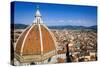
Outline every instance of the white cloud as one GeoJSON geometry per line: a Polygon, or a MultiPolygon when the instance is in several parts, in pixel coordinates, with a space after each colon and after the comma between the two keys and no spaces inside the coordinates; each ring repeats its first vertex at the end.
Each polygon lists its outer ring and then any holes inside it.
{"type": "Polygon", "coordinates": [[[73,20],[67,20],[67,22],[73,22],[73,20]]]}
{"type": "Polygon", "coordinates": [[[67,23],[73,25],[83,25],[84,23],[84,21],[79,19],[76,19],[72,20],[67,20],[67,23]]]}
{"type": "Polygon", "coordinates": [[[65,20],[58,20],[58,22],[65,22],[65,20]]]}

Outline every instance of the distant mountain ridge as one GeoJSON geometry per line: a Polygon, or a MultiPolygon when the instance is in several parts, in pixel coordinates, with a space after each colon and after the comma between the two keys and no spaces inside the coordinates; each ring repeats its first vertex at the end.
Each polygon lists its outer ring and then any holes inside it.
{"type": "MultiPolygon", "coordinates": [[[[82,26],[74,26],[69,25],[65,26],[47,26],[51,29],[90,29],[97,30],[97,25],[92,26],[88,27],[82,26]]],[[[14,28],[17,29],[24,29],[30,25],[20,24],[14,24],[14,28]]]]}
{"type": "Polygon", "coordinates": [[[14,24],[14,28],[17,29],[24,29],[29,25],[21,24],[14,24]]]}
{"type": "Polygon", "coordinates": [[[65,26],[47,26],[51,29],[90,29],[97,30],[97,26],[96,25],[88,27],[82,26],[74,26],[69,25],[65,26]]]}

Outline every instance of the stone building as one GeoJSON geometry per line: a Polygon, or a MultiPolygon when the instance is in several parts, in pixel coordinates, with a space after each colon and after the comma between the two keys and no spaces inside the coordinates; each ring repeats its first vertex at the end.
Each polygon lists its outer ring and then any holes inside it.
{"type": "Polygon", "coordinates": [[[21,63],[30,63],[39,64],[50,63],[50,61],[52,58],[53,57],[57,54],[56,48],[56,44],[54,35],[53,34],[48,28],[44,23],[43,25],[42,14],[41,16],[40,12],[38,7],[35,15],[35,18],[33,22],[33,24],[26,28],[24,32],[20,35],[16,43],[15,52],[15,58],[21,63]]]}

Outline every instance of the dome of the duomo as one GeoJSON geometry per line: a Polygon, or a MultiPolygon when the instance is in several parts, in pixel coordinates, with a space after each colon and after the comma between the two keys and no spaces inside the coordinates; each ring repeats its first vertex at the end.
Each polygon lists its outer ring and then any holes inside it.
{"type": "Polygon", "coordinates": [[[56,44],[55,39],[53,34],[44,23],[43,25],[43,22],[41,18],[41,15],[39,11],[39,9],[37,9],[35,16],[35,20],[34,18],[33,24],[26,28],[24,32],[21,34],[16,43],[15,54],[16,59],[20,61],[21,62],[40,62],[45,60],[55,55],[56,55],[56,44]]]}

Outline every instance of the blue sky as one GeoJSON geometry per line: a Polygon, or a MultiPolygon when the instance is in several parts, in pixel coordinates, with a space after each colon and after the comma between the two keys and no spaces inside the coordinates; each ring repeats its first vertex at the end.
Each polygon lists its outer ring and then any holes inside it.
{"type": "Polygon", "coordinates": [[[97,7],[95,6],[85,6],[73,5],[59,4],[61,5],[57,4],[53,4],[43,3],[39,3],[23,2],[15,2],[14,17],[14,23],[28,24],[29,25],[33,23],[34,17],[36,10],[36,6],[39,5],[39,9],[41,13],[43,21],[45,22],[43,23],[49,26],[59,26],[64,25],[62,26],[66,25],[81,26],[90,26],[97,25],[97,7]]]}

